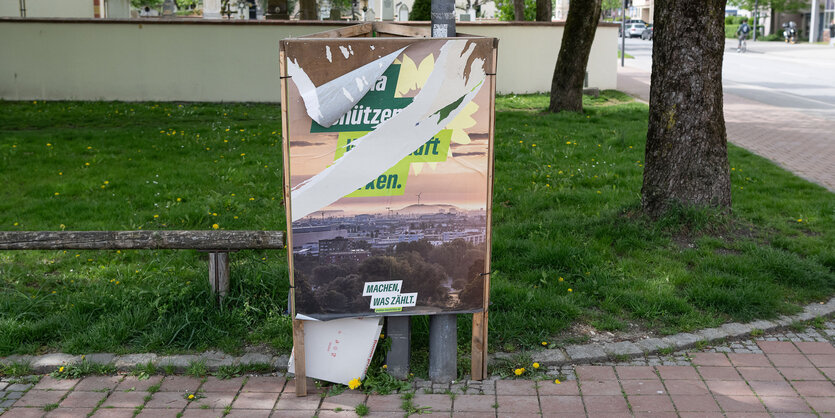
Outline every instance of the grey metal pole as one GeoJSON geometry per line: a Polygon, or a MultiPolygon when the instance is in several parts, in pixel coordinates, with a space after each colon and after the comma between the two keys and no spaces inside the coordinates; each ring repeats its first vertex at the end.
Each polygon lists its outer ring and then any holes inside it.
{"type": "Polygon", "coordinates": [[[757,41],[758,23],[759,12],[758,3],[759,0],[755,0],[754,15],[754,28],[753,41],[755,42],[757,41]]]}
{"type": "Polygon", "coordinates": [[[387,373],[398,379],[406,379],[409,377],[410,365],[410,345],[411,319],[407,316],[390,316],[386,318],[386,331],[387,337],[391,339],[391,346],[386,356],[387,373]]]}
{"type": "Polygon", "coordinates": [[[455,37],[456,33],[454,9],[454,0],[431,0],[431,33],[432,37],[455,37]]]}
{"type": "Polygon", "coordinates": [[[818,12],[819,8],[819,0],[812,0],[810,13],[811,13],[810,19],[809,38],[809,42],[813,43],[817,41],[818,12]]]}
{"type": "Polygon", "coordinates": [[[457,320],[456,315],[452,314],[430,315],[430,331],[429,374],[430,380],[436,383],[449,383],[457,378],[457,320]]]}
{"type": "MultiPolygon", "coordinates": [[[[429,375],[432,382],[447,383],[456,379],[457,375],[457,317],[453,314],[430,315],[430,334],[429,375]]],[[[454,9],[454,0],[431,0],[431,31],[432,37],[456,37],[454,9]]]]}
{"type": "Polygon", "coordinates": [[[622,19],[621,38],[622,42],[621,49],[621,66],[624,67],[625,63],[625,29],[626,13],[625,15],[626,8],[626,4],[627,0],[624,0],[622,6],[622,19]]]}

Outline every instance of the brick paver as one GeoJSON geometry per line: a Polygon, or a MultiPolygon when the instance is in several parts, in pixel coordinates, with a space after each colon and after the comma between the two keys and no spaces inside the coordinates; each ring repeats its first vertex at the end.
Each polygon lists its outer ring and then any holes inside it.
{"type": "MultiPolygon", "coordinates": [[[[547,380],[504,379],[443,385],[420,382],[412,389],[411,404],[428,417],[608,417],[778,417],[835,416],[835,351],[830,341],[817,341],[821,334],[813,330],[795,334],[808,341],[742,341],[705,349],[701,352],[671,354],[676,360],[648,366],[649,360],[631,360],[627,362],[556,368],[562,381],[556,384],[551,375],[547,380]]],[[[402,394],[370,395],[348,390],[333,396],[321,396],[328,388],[315,388],[308,397],[295,397],[295,386],[283,377],[262,376],[224,380],[213,378],[199,379],[181,376],[155,377],[143,380],[128,376],[103,376],[70,381],[43,378],[35,385],[3,381],[2,400],[8,409],[1,417],[85,417],[94,411],[92,417],[132,417],[143,406],[137,417],[220,417],[229,411],[228,417],[354,417],[357,405],[366,404],[372,417],[400,417],[404,415],[402,394]],[[194,392],[198,397],[190,401],[185,397],[194,392]]],[[[835,339],[835,321],[823,333],[835,339]]]]}

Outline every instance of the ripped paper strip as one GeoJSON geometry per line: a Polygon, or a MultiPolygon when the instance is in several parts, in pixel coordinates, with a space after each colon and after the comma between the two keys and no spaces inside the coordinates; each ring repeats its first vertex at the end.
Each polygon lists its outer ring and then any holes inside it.
{"type": "MultiPolygon", "coordinates": [[[[476,45],[465,40],[448,40],[441,48],[434,70],[412,102],[397,115],[377,126],[375,130],[350,144],[355,148],[323,171],[298,185],[291,193],[291,203],[292,221],[296,221],[335,202],[344,196],[363,186],[407,156],[447,125],[475,97],[482,86],[486,77],[485,60],[481,58],[470,59],[476,45]]],[[[297,72],[292,78],[304,99],[308,114],[318,122],[314,114],[333,125],[356,101],[345,109],[346,101],[317,101],[321,97],[302,69],[290,61],[289,70],[297,72]]],[[[378,60],[361,68],[374,64],[381,74],[386,68],[380,69],[378,60]]],[[[393,59],[401,50],[380,59],[393,59]]],[[[370,78],[366,93],[376,77],[370,78]]],[[[333,87],[328,87],[328,94],[332,95],[333,87]]],[[[346,77],[342,76],[325,85],[346,77]]],[[[358,101],[361,97],[353,97],[358,101]]]]}
{"type": "MultiPolygon", "coordinates": [[[[308,114],[312,119],[324,127],[329,127],[356,104],[369,90],[377,79],[406,47],[400,49],[317,87],[313,83],[296,61],[288,60],[288,74],[299,89],[308,114]]],[[[330,59],[330,52],[328,48],[327,52],[330,59]]]]}

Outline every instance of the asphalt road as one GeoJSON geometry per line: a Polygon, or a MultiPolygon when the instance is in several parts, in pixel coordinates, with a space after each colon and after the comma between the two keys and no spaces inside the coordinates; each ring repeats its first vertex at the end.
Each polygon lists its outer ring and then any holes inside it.
{"type": "MultiPolygon", "coordinates": [[[[748,53],[736,53],[737,40],[729,40],[726,44],[723,71],[724,92],[762,103],[802,112],[835,122],[835,48],[824,45],[797,44],[792,45],[781,42],[758,42],[748,41],[748,53]]],[[[652,61],[652,42],[637,38],[626,40],[626,53],[636,58],[626,60],[625,65],[651,71],[652,61]]]]}

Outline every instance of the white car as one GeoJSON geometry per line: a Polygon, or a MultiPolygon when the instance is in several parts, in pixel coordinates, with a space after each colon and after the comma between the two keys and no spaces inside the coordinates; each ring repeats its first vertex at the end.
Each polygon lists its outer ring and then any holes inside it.
{"type": "Polygon", "coordinates": [[[646,24],[641,23],[626,24],[626,35],[631,38],[636,37],[641,37],[641,36],[646,28],[646,24]]]}

